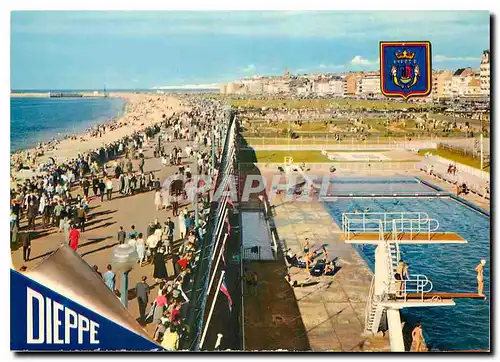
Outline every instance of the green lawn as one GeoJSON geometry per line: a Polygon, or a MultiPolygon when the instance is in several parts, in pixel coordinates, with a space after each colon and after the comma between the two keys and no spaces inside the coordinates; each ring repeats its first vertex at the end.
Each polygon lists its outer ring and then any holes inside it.
{"type": "Polygon", "coordinates": [[[321,109],[332,108],[340,108],[355,109],[362,108],[389,109],[420,108],[430,108],[434,105],[418,105],[411,103],[405,103],[382,100],[365,100],[353,99],[334,98],[330,99],[254,99],[234,99],[230,100],[230,105],[237,107],[255,107],[260,108],[264,107],[271,108],[286,108],[290,109],[301,108],[321,109]]]}
{"type": "MultiPolygon", "coordinates": [[[[337,163],[348,162],[350,163],[355,162],[367,162],[365,161],[335,160],[336,161],[330,161],[326,155],[322,155],[320,151],[303,150],[297,151],[287,151],[283,150],[274,151],[264,150],[260,151],[246,150],[242,150],[239,155],[239,162],[244,163],[253,163],[257,162],[262,163],[284,163],[284,157],[292,157],[294,163],[328,163],[333,162],[337,163]]],[[[411,161],[418,162],[418,160],[409,160],[402,160],[392,161],[394,160],[382,161],[385,162],[409,162],[411,161]]],[[[373,153],[373,150],[356,150],[355,153],[366,152],[373,153]]],[[[353,152],[350,150],[335,150],[335,152],[353,152]]]]}
{"type": "MultiPolygon", "coordinates": [[[[480,160],[467,155],[464,155],[460,153],[445,149],[423,149],[418,151],[421,156],[429,153],[440,156],[447,159],[466,165],[471,166],[475,168],[480,169],[480,160]]],[[[487,166],[483,168],[483,171],[490,172],[490,166],[488,163],[487,166]]]]}
{"type": "Polygon", "coordinates": [[[285,157],[290,156],[292,157],[294,162],[331,162],[326,155],[322,155],[320,151],[254,151],[244,150],[240,152],[239,159],[240,162],[244,162],[251,163],[249,162],[272,163],[283,163],[285,157]]]}

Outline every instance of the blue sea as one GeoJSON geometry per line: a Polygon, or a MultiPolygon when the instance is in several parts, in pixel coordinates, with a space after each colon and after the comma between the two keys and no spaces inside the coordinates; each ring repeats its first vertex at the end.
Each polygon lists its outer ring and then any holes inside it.
{"type": "MultiPolygon", "coordinates": [[[[455,232],[467,240],[467,244],[400,245],[402,259],[409,263],[409,274],[425,274],[434,284],[433,291],[450,292],[477,292],[477,287],[475,267],[484,257],[487,261],[484,271],[485,282],[484,289],[487,300],[455,299],[456,307],[405,308],[401,311],[410,323],[422,322],[426,342],[432,350],[448,351],[459,350],[488,350],[490,346],[490,227],[490,218],[479,213],[450,198],[400,198],[396,199],[392,198],[340,198],[335,202],[325,203],[326,208],[333,219],[340,225],[342,220],[342,213],[369,208],[371,212],[387,212],[420,211],[427,212],[430,217],[438,220],[441,231],[455,232]]],[[[375,246],[359,245],[358,250],[373,271],[375,246]]]]}
{"type": "Polygon", "coordinates": [[[126,103],[124,99],[116,98],[57,98],[11,97],[11,153],[21,149],[34,147],[39,141],[48,141],[53,138],[63,138],[64,136],[82,132],[90,126],[107,121],[124,113],[126,103]]]}

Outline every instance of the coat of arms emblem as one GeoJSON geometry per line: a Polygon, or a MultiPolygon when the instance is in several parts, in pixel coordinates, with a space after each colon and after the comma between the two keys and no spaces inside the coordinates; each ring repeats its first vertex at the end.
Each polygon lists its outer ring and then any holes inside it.
{"type": "Polygon", "coordinates": [[[380,44],[380,78],[381,90],[384,95],[390,97],[401,97],[405,99],[416,96],[426,96],[431,93],[432,79],[431,56],[431,49],[430,42],[426,41],[414,42],[396,42],[382,41],[380,44]]]}

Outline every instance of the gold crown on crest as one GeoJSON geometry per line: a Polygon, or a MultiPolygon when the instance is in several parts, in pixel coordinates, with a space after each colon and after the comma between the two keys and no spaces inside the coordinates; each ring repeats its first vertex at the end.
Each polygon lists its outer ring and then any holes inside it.
{"type": "Polygon", "coordinates": [[[395,55],[397,59],[410,59],[410,60],[414,58],[415,54],[414,52],[409,52],[406,50],[405,50],[401,52],[396,52],[395,55]]]}

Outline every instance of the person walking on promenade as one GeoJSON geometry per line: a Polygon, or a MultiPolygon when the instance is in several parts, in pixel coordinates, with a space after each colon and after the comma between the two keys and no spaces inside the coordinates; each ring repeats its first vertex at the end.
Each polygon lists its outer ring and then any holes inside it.
{"type": "Polygon", "coordinates": [[[139,167],[140,173],[144,173],[144,163],[145,165],[144,157],[145,156],[141,155],[139,161],[139,167]]]}
{"type": "Polygon", "coordinates": [[[124,177],[124,186],[123,193],[124,195],[128,195],[130,192],[130,175],[128,174],[127,173],[124,177]]]}
{"type": "Polygon", "coordinates": [[[85,197],[88,197],[89,193],[90,183],[88,179],[88,178],[85,177],[82,182],[82,184],[83,192],[85,197]]]}
{"type": "Polygon", "coordinates": [[[162,195],[160,190],[156,190],[155,195],[154,203],[156,207],[156,211],[159,211],[161,208],[163,204],[162,195]]]}
{"type": "Polygon", "coordinates": [[[130,174],[133,170],[133,165],[131,160],[129,159],[128,158],[126,165],[128,174],[129,172],[130,174]]]}
{"type": "Polygon", "coordinates": [[[113,293],[115,290],[115,281],[116,277],[114,272],[112,271],[112,267],[109,263],[107,266],[107,271],[104,273],[103,278],[106,285],[113,293]]]}
{"type": "Polygon", "coordinates": [[[125,242],[126,237],[126,233],[123,229],[123,226],[120,226],[120,229],[117,235],[117,239],[119,244],[124,244],[125,242]]]}
{"type": "Polygon", "coordinates": [[[144,192],[146,189],[146,177],[144,173],[141,173],[139,176],[139,188],[140,192],[144,192]]]}
{"type": "Polygon", "coordinates": [[[113,187],[113,182],[110,178],[106,178],[106,182],[105,182],[107,198],[108,201],[112,199],[113,187]]]}
{"type": "Polygon", "coordinates": [[[86,231],[85,230],[86,213],[84,207],[81,205],[79,205],[77,210],[78,224],[79,227],[82,232],[86,231]]]}
{"type": "Polygon", "coordinates": [[[148,303],[148,299],[150,290],[149,291],[149,286],[146,282],[147,278],[147,276],[143,276],[141,280],[141,282],[137,283],[136,288],[136,292],[139,310],[139,323],[142,325],[146,324],[145,323],[146,308],[148,303]]]}
{"type": "Polygon", "coordinates": [[[27,209],[28,227],[28,229],[35,229],[35,220],[38,212],[38,208],[36,206],[33,201],[31,201],[27,209]]]}
{"type": "Polygon", "coordinates": [[[94,197],[97,197],[98,195],[99,184],[99,180],[94,174],[92,177],[92,186],[94,197]]]}
{"type": "Polygon", "coordinates": [[[101,202],[105,201],[104,200],[104,198],[106,187],[105,183],[103,179],[100,179],[99,182],[98,186],[100,195],[101,202]]]}
{"type": "Polygon", "coordinates": [[[416,327],[413,329],[412,334],[412,344],[415,343],[415,352],[423,352],[423,335],[422,326],[420,322],[417,322],[416,327]]]}
{"type": "Polygon", "coordinates": [[[179,197],[180,197],[177,191],[175,191],[171,194],[172,206],[172,213],[173,217],[178,216],[179,216],[179,197]]]}
{"type": "Polygon", "coordinates": [[[19,233],[19,240],[23,246],[23,259],[25,262],[29,261],[31,249],[31,233],[28,231],[24,231],[19,233]]]}
{"type": "Polygon", "coordinates": [[[54,218],[54,226],[59,227],[61,218],[61,214],[63,210],[63,204],[62,206],[61,202],[58,202],[54,208],[53,212],[54,218]]]}
{"type": "Polygon", "coordinates": [[[138,256],[138,262],[142,268],[142,266],[145,256],[145,243],[142,232],[141,234],[140,232],[136,241],[136,249],[138,256]]]}
{"type": "Polygon", "coordinates": [[[69,234],[69,245],[76,253],[79,244],[80,232],[81,231],[74,226],[76,225],[72,225],[69,234]]]}
{"type": "Polygon", "coordinates": [[[179,224],[178,223],[179,227],[180,237],[182,239],[185,237],[186,233],[186,228],[185,217],[183,212],[180,212],[178,216],[179,224]]]}
{"type": "Polygon", "coordinates": [[[63,232],[64,237],[63,241],[65,244],[69,244],[69,235],[71,227],[71,223],[69,219],[68,218],[64,218],[63,225],[63,232]]]}
{"type": "Polygon", "coordinates": [[[153,276],[157,281],[168,278],[165,261],[165,251],[164,247],[160,247],[159,249],[154,256],[154,269],[153,276]]]}
{"type": "Polygon", "coordinates": [[[175,225],[173,221],[172,221],[170,217],[167,217],[167,221],[165,223],[166,227],[165,228],[166,235],[168,242],[168,254],[172,254],[173,252],[173,244],[175,225]]]}
{"type": "Polygon", "coordinates": [[[486,259],[482,259],[478,265],[476,266],[475,270],[477,273],[478,293],[480,295],[485,295],[483,294],[484,282],[484,267],[486,263],[486,259]]]}
{"type": "Polygon", "coordinates": [[[118,178],[119,178],[119,192],[120,194],[124,194],[125,182],[125,177],[123,173],[121,173],[118,178]]]}

